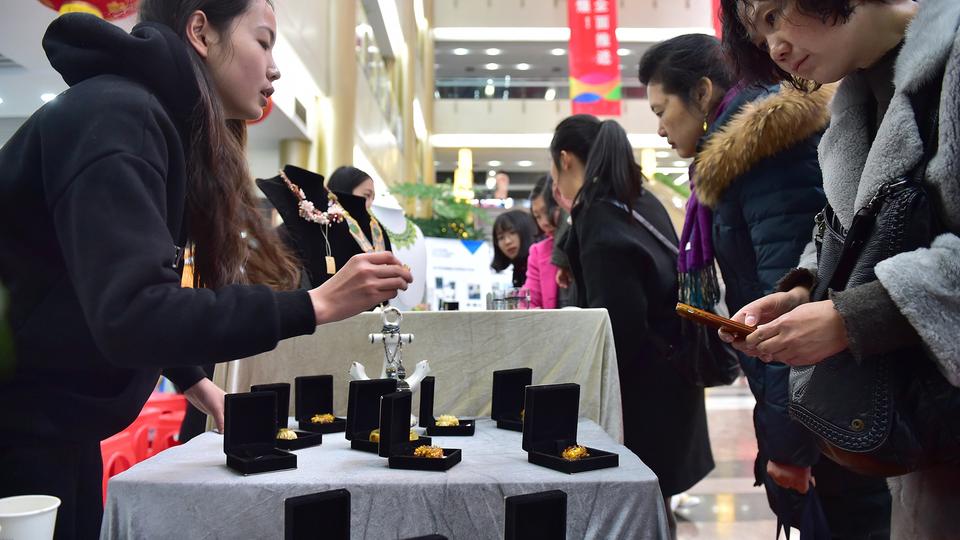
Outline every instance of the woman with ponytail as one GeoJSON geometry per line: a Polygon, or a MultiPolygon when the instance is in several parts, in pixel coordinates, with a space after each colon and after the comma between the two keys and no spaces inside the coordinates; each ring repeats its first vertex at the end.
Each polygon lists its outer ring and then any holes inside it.
{"type": "Polygon", "coordinates": [[[223,395],[197,366],[251,356],[274,348],[281,339],[311,333],[317,325],[344,319],[396,295],[412,277],[389,252],[356,256],[338,274],[314,290],[296,290],[300,275],[294,259],[257,214],[245,154],[245,121],[258,118],[280,75],[271,55],[277,32],[273,3],[268,0],[140,0],[140,22],[130,34],[89,14],[67,14],[53,21],[42,40],[47,56],[71,88],[33,114],[0,152],[0,278],[9,291],[9,311],[15,351],[13,371],[0,377],[0,497],[39,493],[60,497],[55,538],[97,538],[102,514],[100,442],[134,421],[162,373],[186,390],[187,398],[222,425],[223,395]],[[187,244],[195,246],[195,288],[181,288],[182,251],[187,244]]]}
{"type": "MultiPolygon", "coordinates": [[[[689,384],[667,362],[668,351],[678,340],[679,323],[674,311],[678,289],[675,252],[665,244],[676,246],[677,237],[664,206],[642,186],[642,174],[623,128],[613,120],[601,121],[589,115],[574,115],[558,124],[550,148],[553,163],[551,172],[562,200],[572,200],[572,228],[565,247],[578,292],[578,304],[585,308],[607,308],[612,323],[618,361],[624,422],[624,444],[657,474],[667,509],[670,497],[685,491],[707,475],[714,466],[707,429],[703,389],[689,384]]],[[[675,531],[675,523],[669,510],[671,529],[675,531]]]]}

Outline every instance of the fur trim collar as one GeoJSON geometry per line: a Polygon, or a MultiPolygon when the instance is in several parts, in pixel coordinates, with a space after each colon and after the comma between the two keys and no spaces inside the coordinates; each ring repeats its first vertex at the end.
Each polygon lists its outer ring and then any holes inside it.
{"type": "Polygon", "coordinates": [[[708,137],[696,159],[696,194],[699,201],[711,208],[717,204],[725,191],[735,180],[747,172],[760,161],[787,149],[826,128],[830,118],[828,104],[835,91],[835,85],[828,85],[813,93],[805,94],[791,87],[783,86],[780,91],[746,104],[723,126],[708,137]]]}

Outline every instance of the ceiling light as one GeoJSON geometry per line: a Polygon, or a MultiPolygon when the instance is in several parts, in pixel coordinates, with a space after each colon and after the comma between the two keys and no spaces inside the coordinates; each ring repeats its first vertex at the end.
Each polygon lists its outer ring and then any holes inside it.
{"type": "Polygon", "coordinates": [[[531,68],[530,64],[526,63],[520,63],[515,66],[518,70],[522,71],[526,71],[530,69],[531,68]]]}
{"type": "MultiPolygon", "coordinates": [[[[491,175],[489,176],[488,176],[485,182],[486,187],[491,190],[495,188],[496,186],[496,180],[495,176],[491,175]]],[[[494,173],[494,170],[489,172],[494,173]]]]}
{"type": "Polygon", "coordinates": [[[49,102],[56,98],[56,94],[52,93],[42,93],[40,97],[41,101],[45,103],[49,102]]]}
{"type": "Polygon", "coordinates": [[[502,164],[502,162],[498,160],[492,160],[487,163],[491,167],[500,167],[502,164]]]}
{"type": "MultiPolygon", "coordinates": [[[[540,42],[555,43],[568,42],[570,38],[570,27],[520,27],[516,26],[494,27],[485,26],[483,27],[443,27],[433,28],[432,33],[435,42],[449,42],[458,43],[473,42],[489,44],[500,42],[514,43],[519,42],[540,42]]],[[[716,35],[714,27],[622,27],[615,29],[618,43],[656,43],[681,35],[695,33],[699,34],[716,35]]]]}
{"type": "Polygon", "coordinates": [[[631,49],[621,48],[619,49],[618,50],[618,55],[621,56],[627,56],[631,54],[631,49]]]}
{"type": "Polygon", "coordinates": [[[671,152],[663,151],[657,151],[655,155],[658,158],[664,159],[665,158],[669,158],[671,154],[669,153],[671,152]]]}
{"type": "Polygon", "coordinates": [[[500,69],[500,65],[496,63],[488,63],[484,65],[484,68],[488,70],[496,70],[500,69]]]}
{"type": "Polygon", "coordinates": [[[498,48],[489,48],[485,50],[485,54],[489,56],[497,56],[501,54],[502,50],[498,48]]]}
{"type": "Polygon", "coordinates": [[[497,175],[497,171],[492,169],[488,171],[488,176],[490,177],[494,177],[497,175]]]}
{"type": "Polygon", "coordinates": [[[685,161],[675,161],[671,164],[675,167],[685,167],[689,164],[685,161]]]}
{"type": "Polygon", "coordinates": [[[563,48],[555,48],[550,50],[550,54],[554,56],[562,56],[566,54],[566,50],[563,48]]]}
{"type": "Polygon", "coordinates": [[[491,84],[487,84],[484,89],[484,95],[487,97],[492,97],[495,93],[495,89],[494,85],[491,84]]]}
{"type": "Polygon", "coordinates": [[[3,104],[4,101],[1,97],[0,100],[0,104],[3,104]]]}
{"type": "Polygon", "coordinates": [[[520,167],[528,168],[533,166],[533,162],[529,160],[521,160],[516,163],[520,167]]]}
{"type": "Polygon", "coordinates": [[[550,101],[554,100],[556,97],[556,89],[552,88],[548,88],[545,93],[544,98],[545,100],[550,101]]]}
{"type": "Polygon", "coordinates": [[[459,56],[463,56],[469,54],[469,49],[463,48],[456,48],[452,50],[453,54],[459,56]]]}

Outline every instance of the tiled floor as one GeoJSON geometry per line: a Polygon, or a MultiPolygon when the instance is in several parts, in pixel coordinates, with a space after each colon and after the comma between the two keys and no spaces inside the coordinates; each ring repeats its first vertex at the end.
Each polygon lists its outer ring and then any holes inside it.
{"type": "Polygon", "coordinates": [[[753,486],[753,463],[756,453],[756,443],[752,420],[753,398],[744,381],[740,379],[733,386],[708,390],[707,406],[710,436],[716,467],[710,475],[691,489],[688,494],[701,500],[698,505],[678,508],[678,539],[709,539],[768,540],[774,537],[776,530],[775,516],[769,508],[763,488],[753,486]]]}

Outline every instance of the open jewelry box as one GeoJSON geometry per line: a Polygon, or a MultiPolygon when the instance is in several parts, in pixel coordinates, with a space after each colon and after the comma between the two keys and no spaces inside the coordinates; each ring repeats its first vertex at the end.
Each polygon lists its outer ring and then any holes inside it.
{"type": "MultiPolygon", "coordinates": [[[[276,419],[276,426],[275,435],[280,429],[287,428],[289,419],[290,387],[289,383],[274,383],[270,384],[251,385],[251,392],[273,392],[277,396],[276,419]]],[[[298,450],[315,446],[322,444],[322,434],[299,430],[292,430],[297,435],[297,439],[284,439],[276,438],[275,444],[278,448],[286,450],[298,450]]]]}
{"type": "Polygon", "coordinates": [[[225,398],[223,447],[228,467],[244,475],[297,468],[297,455],[275,447],[277,395],[273,392],[252,392],[250,393],[228,394],[225,398]]]}
{"type": "Polygon", "coordinates": [[[446,471],[461,461],[461,450],[443,448],[443,458],[418,457],[413,454],[417,447],[430,445],[429,439],[425,438],[415,441],[409,441],[409,429],[412,399],[411,392],[394,392],[383,396],[380,401],[380,420],[381,440],[379,448],[379,456],[388,458],[389,468],[431,471],[446,471]]]}
{"type": "Polygon", "coordinates": [[[579,416],[579,384],[561,384],[530,386],[526,388],[525,399],[522,447],[528,454],[528,462],[567,473],[574,473],[619,466],[619,458],[618,454],[587,447],[588,456],[573,460],[563,459],[562,454],[566,448],[577,445],[577,431],[579,416]]]}
{"type": "Polygon", "coordinates": [[[419,424],[426,429],[427,436],[473,436],[475,433],[475,419],[468,419],[460,418],[458,426],[437,426],[433,410],[435,389],[435,377],[429,376],[422,380],[419,388],[420,396],[419,424]]]}
{"type": "MultiPolygon", "coordinates": [[[[397,381],[393,379],[352,380],[349,385],[348,402],[348,410],[345,434],[345,438],[351,441],[351,449],[378,454],[380,444],[369,440],[372,430],[380,428],[380,397],[397,391],[397,381]]],[[[407,436],[409,440],[409,429],[410,423],[408,410],[407,429],[407,436]]],[[[427,445],[432,441],[427,437],[420,437],[427,445]]],[[[381,430],[381,441],[383,435],[381,430]]]]}
{"type": "Polygon", "coordinates": [[[567,494],[560,490],[551,490],[542,492],[506,497],[505,502],[505,517],[504,540],[522,540],[534,538],[545,540],[565,540],[566,536],[567,512],[567,494]]]}
{"type": "Polygon", "coordinates": [[[351,503],[350,494],[345,488],[288,498],[284,502],[284,540],[314,540],[321,537],[327,540],[350,540],[351,503]]]}
{"type": "Polygon", "coordinates": [[[333,414],[333,379],[332,375],[317,375],[295,377],[295,415],[300,430],[326,434],[344,432],[346,428],[346,419],[341,417],[334,417],[333,423],[315,423],[311,421],[314,416],[320,414],[333,414]]]}
{"type": "Polygon", "coordinates": [[[493,382],[491,418],[496,421],[498,428],[516,431],[523,431],[522,411],[524,410],[524,397],[525,388],[532,384],[532,368],[519,368],[517,369],[499,370],[493,372],[493,382]]]}

